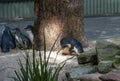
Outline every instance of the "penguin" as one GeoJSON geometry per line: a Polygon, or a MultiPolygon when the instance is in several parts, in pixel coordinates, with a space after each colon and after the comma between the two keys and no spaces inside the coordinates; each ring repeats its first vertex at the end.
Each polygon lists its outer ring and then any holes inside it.
{"type": "Polygon", "coordinates": [[[16,48],[15,38],[14,37],[12,33],[11,32],[10,28],[8,26],[4,25],[4,27],[2,31],[1,44],[0,43],[1,47],[1,51],[4,52],[9,52],[10,48],[13,48],[11,49],[16,48]]]}
{"type": "MultiPolygon", "coordinates": [[[[61,48],[64,48],[64,46],[69,44],[71,45],[71,49],[73,53],[73,51],[78,55],[83,52],[84,52],[82,44],[77,40],[75,38],[71,37],[68,38],[62,38],[60,41],[61,48]]],[[[68,47],[69,46],[67,46],[67,47],[68,47]]],[[[63,50],[63,52],[64,52],[64,51],[63,50]]]]}
{"type": "Polygon", "coordinates": [[[30,40],[33,45],[33,40],[34,36],[33,35],[34,27],[32,25],[28,25],[28,26],[24,28],[26,32],[27,33],[30,40]]]}
{"type": "Polygon", "coordinates": [[[9,43],[10,41],[10,45],[11,49],[17,48],[16,47],[15,38],[11,31],[11,29],[7,26],[5,26],[5,29],[8,30],[9,35],[10,39],[9,43]]]}
{"type": "Polygon", "coordinates": [[[18,48],[23,49],[27,49],[32,48],[32,44],[30,40],[27,36],[23,34],[19,28],[15,28],[14,31],[15,38],[18,48]]]}

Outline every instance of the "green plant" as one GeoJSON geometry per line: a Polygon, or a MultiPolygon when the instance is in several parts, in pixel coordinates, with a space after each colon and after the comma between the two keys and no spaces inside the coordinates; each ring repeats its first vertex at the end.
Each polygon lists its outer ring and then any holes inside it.
{"type": "MultiPolygon", "coordinates": [[[[32,59],[31,59],[28,51],[25,51],[26,54],[25,59],[25,64],[22,63],[22,60],[19,60],[20,71],[15,71],[16,77],[13,77],[14,81],[58,81],[58,77],[59,73],[64,66],[66,62],[65,60],[63,63],[57,64],[59,65],[54,68],[53,69],[52,65],[49,64],[50,56],[54,46],[58,38],[56,39],[52,47],[51,48],[50,52],[49,53],[47,57],[46,54],[46,50],[45,35],[44,37],[44,54],[41,54],[41,51],[39,51],[39,59],[36,59],[36,55],[37,55],[35,50],[33,46],[32,55],[32,59]]],[[[56,58],[55,58],[53,63],[54,65],[57,57],[57,55],[56,53],[56,58]]]]}

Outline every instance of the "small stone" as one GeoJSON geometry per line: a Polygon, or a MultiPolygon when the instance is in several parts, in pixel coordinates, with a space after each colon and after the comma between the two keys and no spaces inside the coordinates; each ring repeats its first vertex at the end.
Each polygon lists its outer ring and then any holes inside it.
{"type": "Polygon", "coordinates": [[[114,62],[110,61],[100,61],[98,65],[98,72],[102,73],[106,73],[111,71],[112,69],[112,63],[114,62]]]}
{"type": "Polygon", "coordinates": [[[75,81],[79,80],[82,75],[85,74],[93,73],[97,71],[97,66],[87,65],[80,65],[80,66],[73,68],[69,71],[66,73],[66,78],[67,76],[68,81],[70,80],[71,81],[75,81]]]}
{"type": "Polygon", "coordinates": [[[119,69],[120,69],[120,56],[117,55],[115,58],[116,58],[114,63],[113,64],[114,68],[119,69]]]}
{"type": "Polygon", "coordinates": [[[116,73],[110,72],[112,73],[103,74],[103,75],[99,77],[102,81],[120,81],[120,73],[116,73]]]}
{"type": "Polygon", "coordinates": [[[91,74],[83,74],[85,75],[81,76],[80,81],[102,81],[98,78],[102,75],[98,73],[93,73],[91,74]]]}
{"type": "Polygon", "coordinates": [[[80,54],[78,57],[78,64],[86,64],[90,63],[94,65],[97,65],[98,63],[98,58],[96,53],[95,50],[91,50],[80,54]]]}
{"type": "Polygon", "coordinates": [[[114,61],[116,53],[117,53],[120,47],[120,46],[117,45],[113,43],[103,40],[99,41],[101,40],[97,41],[96,45],[98,52],[98,57],[99,61],[103,61],[107,60],[110,61],[108,60],[113,61],[114,61]]]}
{"type": "Polygon", "coordinates": [[[119,48],[119,46],[111,42],[104,40],[99,40],[97,41],[96,42],[96,46],[98,49],[110,47],[119,48]]]}

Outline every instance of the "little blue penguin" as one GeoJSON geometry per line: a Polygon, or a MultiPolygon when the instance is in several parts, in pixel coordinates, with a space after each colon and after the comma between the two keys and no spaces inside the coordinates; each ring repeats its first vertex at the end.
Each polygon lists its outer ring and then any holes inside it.
{"type": "Polygon", "coordinates": [[[33,40],[34,36],[33,33],[34,27],[31,25],[29,25],[25,28],[24,28],[26,32],[27,33],[30,40],[33,45],[33,40]]]}
{"type": "Polygon", "coordinates": [[[71,45],[73,49],[71,50],[74,50],[75,53],[79,55],[80,53],[84,52],[82,44],[77,40],[75,38],[71,37],[67,38],[62,38],[60,42],[61,47],[63,47],[68,44],[72,44],[71,45]]]}
{"type": "Polygon", "coordinates": [[[23,49],[27,49],[32,48],[32,44],[30,40],[27,36],[23,34],[19,28],[15,28],[14,31],[15,29],[15,37],[17,44],[18,48],[23,49]]]}
{"type": "Polygon", "coordinates": [[[4,27],[2,31],[1,44],[1,51],[4,52],[9,52],[10,48],[13,48],[11,49],[16,48],[15,38],[11,32],[10,28],[8,26],[4,25],[4,27]]]}

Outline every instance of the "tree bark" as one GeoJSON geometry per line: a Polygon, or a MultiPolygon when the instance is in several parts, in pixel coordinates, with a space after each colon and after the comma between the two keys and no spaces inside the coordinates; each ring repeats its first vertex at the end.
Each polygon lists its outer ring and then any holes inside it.
{"type": "Polygon", "coordinates": [[[34,34],[34,41],[37,48],[42,49],[43,49],[43,32],[44,30],[46,41],[47,49],[50,49],[52,45],[58,36],[60,34],[61,34],[55,46],[55,49],[57,49],[61,46],[60,45],[59,41],[64,37],[73,37],[80,41],[84,47],[88,46],[87,40],[84,34],[83,17],[84,17],[83,12],[83,0],[35,0],[35,20],[34,25],[35,23],[34,34]]]}

